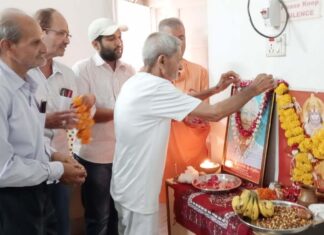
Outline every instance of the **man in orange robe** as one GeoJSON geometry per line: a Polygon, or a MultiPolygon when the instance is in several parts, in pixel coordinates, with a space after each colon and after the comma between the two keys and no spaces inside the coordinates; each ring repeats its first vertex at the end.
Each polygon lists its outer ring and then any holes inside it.
{"type": "MultiPolygon", "coordinates": [[[[182,122],[172,121],[171,126],[167,155],[163,180],[174,177],[185,171],[186,167],[192,165],[195,169],[199,169],[199,164],[209,156],[208,148],[206,142],[210,129],[209,123],[197,118],[188,117],[182,122]]],[[[207,102],[209,97],[225,89],[234,82],[238,82],[234,78],[230,77],[225,74],[222,75],[218,84],[214,87],[208,89],[209,85],[208,73],[206,69],[199,65],[184,59],[182,61],[182,68],[179,72],[178,80],[172,81],[176,87],[186,93],[190,94],[207,102]]],[[[186,45],[185,38],[185,29],[183,23],[177,18],[169,18],[162,20],[159,24],[159,31],[170,34],[181,40],[182,53],[184,54],[186,45]]],[[[160,195],[160,201],[165,203],[166,199],[165,184],[163,183],[160,195]]]]}

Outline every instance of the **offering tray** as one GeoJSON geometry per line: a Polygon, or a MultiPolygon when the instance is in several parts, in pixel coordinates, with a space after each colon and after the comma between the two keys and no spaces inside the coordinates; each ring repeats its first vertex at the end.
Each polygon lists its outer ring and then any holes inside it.
{"type": "Polygon", "coordinates": [[[192,185],[196,188],[206,192],[219,192],[228,191],[239,187],[242,183],[241,179],[233,175],[227,174],[209,174],[205,175],[202,175],[198,177],[193,180],[192,185]]]}
{"type": "MultiPolygon", "coordinates": [[[[272,201],[276,207],[286,207],[290,209],[294,209],[298,210],[299,213],[309,216],[309,221],[307,224],[292,228],[286,229],[273,229],[262,227],[256,223],[262,219],[260,217],[257,221],[253,221],[249,218],[241,216],[243,215],[238,215],[239,219],[245,224],[251,228],[257,234],[271,234],[275,235],[284,234],[294,234],[299,233],[308,229],[312,226],[315,225],[313,213],[307,208],[296,203],[285,201],[276,200],[272,201]]],[[[283,223],[291,223],[289,222],[293,220],[287,217],[286,221],[280,221],[283,223]]]]}

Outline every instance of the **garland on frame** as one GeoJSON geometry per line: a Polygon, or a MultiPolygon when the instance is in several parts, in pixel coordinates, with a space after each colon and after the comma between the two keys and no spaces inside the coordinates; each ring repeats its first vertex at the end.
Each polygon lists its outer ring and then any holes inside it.
{"type": "MultiPolygon", "coordinates": [[[[245,129],[242,124],[241,116],[241,112],[239,111],[235,113],[235,118],[236,126],[241,136],[248,138],[252,137],[253,138],[260,124],[262,116],[267,106],[269,98],[269,96],[271,92],[267,91],[263,96],[262,101],[260,105],[258,110],[259,110],[256,117],[252,122],[248,129],[245,129]]],[[[238,84],[240,85],[234,85],[233,87],[235,92],[236,90],[237,92],[238,88],[244,88],[250,85],[252,81],[242,81],[238,84]]]]}
{"type": "Polygon", "coordinates": [[[317,162],[324,159],[324,129],[323,127],[311,137],[307,136],[304,131],[304,129],[297,113],[298,107],[295,101],[295,98],[290,95],[288,85],[285,81],[280,81],[278,87],[275,89],[277,106],[280,124],[281,128],[285,131],[285,136],[287,139],[287,144],[292,148],[292,152],[294,159],[293,169],[291,171],[292,181],[308,185],[314,185],[313,172],[313,163],[317,162]]]}
{"type": "MultiPolygon", "coordinates": [[[[241,115],[241,111],[237,111],[231,116],[231,120],[233,132],[233,136],[237,143],[243,144],[248,147],[243,151],[245,152],[251,146],[253,142],[258,129],[261,123],[261,120],[264,113],[267,107],[271,93],[273,91],[268,91],[263,94],[262,95],[262,100],[258,108],[258,112],[256,116],[248,127],[244,127],[242,122],[241,115]]],[[[243,80],[245,81],[240,81],[240,83],[233,86],[233,89],[234,93],[239,90],[239,89],[244,88],[250,85],[252,81],[250,80],[243,80]]]]}

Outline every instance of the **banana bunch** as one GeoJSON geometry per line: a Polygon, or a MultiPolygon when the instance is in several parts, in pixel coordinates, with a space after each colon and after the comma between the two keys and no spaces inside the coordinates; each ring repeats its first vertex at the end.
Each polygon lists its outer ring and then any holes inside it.
{"type": "Polygon", "coordinates": [[[244,189],[240,196],[234,196],[232,200],[232,206],[234,211],[238,214],[240,214],[246,217],[248,217],[252,220],[256,220],[258,219],[260,214],[265,217],[271,217],[274,213],[274,206],[272,202],[268,200],[259,200],[257,193],[251,190],[244,189]]]}
{"type": "Polygon", "coordinates": [[[258,205],[259,205],[260,213],[265,217],[269,217],[273,216],[274,212],[274,206],[272,202],[273,201],[265,200],[259,200],[258,205]]]}

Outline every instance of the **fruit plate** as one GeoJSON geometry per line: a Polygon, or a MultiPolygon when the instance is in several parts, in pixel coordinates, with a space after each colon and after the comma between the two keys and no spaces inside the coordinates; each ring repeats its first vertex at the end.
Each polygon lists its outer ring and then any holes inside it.
{"type": "MultiPolygon", "coordinates": [[[[285,201],[276,200],[272,201],[274,205],[280,207],[284,207],[295,208],[301,212],[301,213],[310,215],[309,223],[305,225],[300,225],[302,226],[288,229],[273,229],[262,227],[256,224],[256,221],[251,221],[251,219],[246,217],[241,216],[243,215],[238,215],[239,219],[245,224],[251,228],[254,232],[259,232],[263,234],[271,234],[275,235],[284,234],[292,234],[299,233],[306,230],[311,227],[314,223],[313,217],[313,213],[307,208],[296,203],[285,201]]],[[[289,218],[286,219],[289,220],[289,218]]]]}
{"type": "Polygon", "coordinates": [[[192,181],[192,185],[196,188],[207,192],[217,192],[228,191],[239,187],[242,183],[241,179],[235,176],[228,174],[209,174],[205,175],[202,175],[196,178],[192,181]]]}

